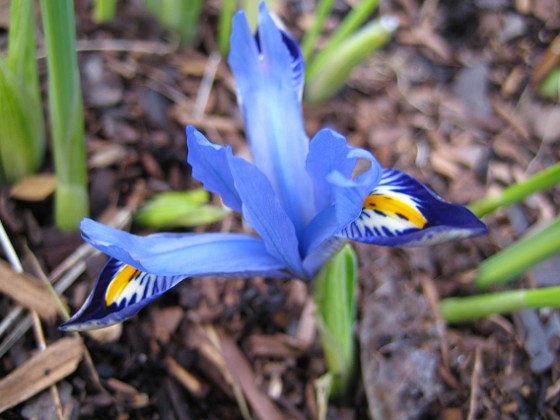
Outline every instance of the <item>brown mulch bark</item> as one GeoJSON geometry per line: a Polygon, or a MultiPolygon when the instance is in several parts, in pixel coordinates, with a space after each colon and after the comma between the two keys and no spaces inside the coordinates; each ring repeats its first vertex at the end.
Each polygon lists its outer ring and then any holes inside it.
{"type": "MultiPolygon", "coordinates": [[[[316,418],[320,413],[315,387],[326,366],[317,334],[308,286],[302,282],[265,278],[241,279],[195,278],[184,282],[122,325],[70,338],[55,330],[61,319],[42,318],[47,356],[38,351],[41,334],[26,308],[18,318],[36,327],[16,341],[0,359],[0,385],[20,368],[29,369],[14,382],[29,380],[51,391],[17,400],[4,397],[18,387],[2,388],[2,418],[56,418],[57,412],[73,418],[203,418],[214,419],[261,418],[316,418]],[[64,345],[71,349],[50,368],[50,360],[64,345]]],[[[328,125],[346,135],[352,144],[370,149],[384,166],[400,168],[419,178],[448,200],[466,204],[548,167],[560,159],[560,106],[538,97],[534,84],[551,60],[542,61],[560,28],[560,8],[555,0],[516,1],[480,0],[443,2],[404,0],[381,3],[381,12],[398,15],[402,25],[393,41],[353,73],[347,87],[328,103],[303,109],[308,134],[328,125]]],[[[329,418],[560,418],[560,365],[557,359],[560,318],[557,311],[530,311],[447,327],[437,314],[438,298],[476,294],[472,281],[479,262],[515,241],[533,225],[552,219],[558,212],[560,197],[557,189],[535,195],[522,204],[500,210],[485,220],[491,230],[487,237],[422,249],[393,249],[356,245],[360,267],[357,336],[361,376],[350,399],[329,405],[329,418]]],[[[238,155],[248,156],[231,74],[224,61],[219,64],[210,94],[202,110],[195,102],[213,50],[219,2],[206,2],[197,40],[192,46],[177,50],[166,32],[135,1],[120,3],[116,20],[100,25],[92,23],[87,2],[77,2],[79,55],[85,104],[91,216],[141,234],[150,232],[130,224],[130,212],[156,192],[197,188],[186,162],[184,124],[196,124],[214,143],[231,144],[238,155]]],[[[78,232],[64,233],[52,225],[52,197],[33,202],[13,196],[8,188],[0,190],[0,216],[28,272],[38,280],[42,274],[57,285],[67,281],[63,297],[73,313],[82,304],[104,259],[83,245],[78,232]]],[[[510,288],[557,284],[560,265],[558,257],[528,273],[510,288]]],[[[280,2],[280,13],[298,37],[310,20],[304,2],[280,2]]],[[[23,299],[14,292],[0,296],[0,318],[5,319],[19,303],[33,307],[33,299],[23,299]]],[[[196,231],[242,231],[240,216],[232,214],[216,225],[197,227],[196,231]]],[[[327,26],[334,28],[348,9],[342,1],[327,26]]],[[[44,291],[39,280],[28,285],[41,297],[44,291]]],[[[42,172],[53,173],[50,156],[42,172]]],[[[0,340],[15,333],[17,322],[0,340]]],[[[0,48],[5,46],[5,31],[0,33],[0,48]]]]}

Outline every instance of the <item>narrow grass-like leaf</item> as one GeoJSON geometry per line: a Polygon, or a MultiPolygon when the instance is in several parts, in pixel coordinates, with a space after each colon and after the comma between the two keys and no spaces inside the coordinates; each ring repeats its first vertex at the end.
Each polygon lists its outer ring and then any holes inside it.
{"type": "Polygon", "coordinates": [[[20,79],[6,68],[4,61],[0,58],[0,183],[6,183],[10,184],[22,178],[35,172],[41,165],[44,151],[44,126],[41,102],[35,93],[20,79]]]}
{"type": "Polygon", "coordinates": [[[317,9],[316,9],[313,23],[309,30],[305,34],[301,43],[301,47],[305,63],[309,61],[310,56],[314,49],[318,38],[331,11],[334,4],[334,0],[321,0],[317,9]]]}
{"type": "Polygon", "coordinates": [[[560,307],[560,286],[538,289],[505,291],[461,298],[450,298],[442,299],[440,303],[440,312],[445,321],[451,323],[463,322],[496,314],[507,314],[526,309],[537,309],[549,307],[560,307]]]}
{"type": "Polygon", "coordinates": [[[149,227],[158,229],[184,227],[190,227],[217,222],[225,217],[230,212],[223,208],[206,204],[209,199],[209,195],[207,191],[203,189],[184,192],[166,192],[158,194],[138,210],[134,217],[134,222],[149,227]]]}
{"type": "MultiPolygon", "coordinates": [[[[245,12],[246,18],[250,28],[255,31],[257,27],[258,21],[259,6],[260,0],[242,0],[242,8],[245,12]]],[[[268,1],[267,4],[270,8],[270,5],[268,1]]]]}
{"type": "Polygon", "coordinates": [[[57,187],[55,198],[55,219],[58,227],[68,230],[77,228],[79,221],[88,214],[89,205],[87,191],[87,172],[85,151],[83,106],[76,52],[74,5],[73,1],[59,1],[41,0],[41,11],[45,37],[45,44],[47,56],[50,118],[57,187]]]}
{"type": "Polygon", "coordinates": [[[343,85],[354,68],[365,60],[375,51],[387,43],[398,26],[398,21],[391,17],[382,17],[367,25],[340,44],[330,55],[322,57],[320,70],[309,73],[306,86],[305,97],[310,103],[317,103],[332,97],[343,85]]]}
{"type": "Polygon", "coordinates": [[[316,74],[324,69],[326,63],[335,52],[339,50],[339,46],[360,27],[378,6],[379,0],[362,0],[350,11],[331,36],[319,53],[308,63],[306,73],[307,79],[314,78],[316,74]]]}
{"type": "Polygon", "coordinates": [[[107,21],[113,19],[116,13],[117,1],[115,0],[94,0],[93,7],[93,17],[95,22],[99,23],[107,21]]]}
{"type": "Polygon", "coordinates": [[[232,21],[234,13],[236,9],[236,0],[223,0],[221,6],[220,11],[218,33],[218,44],[219,50],[222,56],[225,57],[228,55],[230,42],[230,37],[232,29],[232,21]]]}
{"type": "Polygon", "coordinates": [[[560,66],[557,66],[547,75],[541,83],[539,87],[539,92],[541,96],[555,100],[560,100],[560,66]]]}
{"type": "Polygon", "coordinates": [[[324,266],[314,280],[314,298],[317,308],[318,325],[322,344],[329,372],[333,377],[332,396],[337,399],[346,396],[350,389],[356,368],[354,328],[356,315],[355,298],[355,291],[357,271],[357,258],[352,248],[348,244],[324,266]]]}
{"type": "Polygon", "coordinates": [[[202,0],[145,0],[146,7],[153,15],[157,17],[163,26],[168,30],[178,35],[182,45],[189,45],[194,39],[198,30],[198,24],[203,4],[202,0]]]}
{"type": "Polygon", "coordinates": [[[482,262],[479,268],[475,283],[478,288],[486,288],[497,283],[504,283],[514,279],[538,263],[560,252],[560,215],[552,222],[543,227],[537,232],[522,238],[503,250],[482,262]]]}
{"type": "Polygon", "coordinates": [[[317,420],[323,420],[327,419],[328,408],[329,404],[329,399],[332,393],[333,378],[331,373],[328,372],[318,378],[314,381],[314,385],[317,404],[317,420]]]}
{"type": "Polygon", "coordinates": [[[31,88],[39,94],[39,83],[36,57],[35,26],[35,19],[33,1],[12,1],[10,8],[10,20],[9,37],[8,54],[6,60],[6,66],[12,72],[20,76],[26,83],[31,85],[31,88]]]}
{"type": "Polygon", "coordinates": [[[0,57],[0,183],[11,183],[36,171],[40,166],[43,160],[45,144],[44,124],[40,94],[38,72],[36,59],[35,24],[33,2],[29,0],[13,1],[10,7],[10,20],[8,54],[5,60],[0,57]]]}
{"type": "Polygon", "coordinates": [[[551,188],[556,185],[560,184],[560,162],[534,175],[525,181],[510,186],[504,189],[500,195],[493,196],[484,198],[469,205],[469,209],[479,217],[483,217],[493,212],[499,208],[516,203],[537,192],[551,188]]]}

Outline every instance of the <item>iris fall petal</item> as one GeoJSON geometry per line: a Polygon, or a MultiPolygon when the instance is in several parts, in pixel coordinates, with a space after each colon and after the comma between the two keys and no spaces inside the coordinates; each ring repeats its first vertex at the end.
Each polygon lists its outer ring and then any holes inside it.
{"type": "Polygon", "coordinates": [[[65,331],[80,331],[104,327],[121,322],[133,316],[141,309],[184,279],[184,276],[159,276],[140,271],[131,266],[114,259],[110,258],[102,269],[92,290],[86,301],[78,312],[59,328],[65,331]]]}
{"type": "Polygon", "coordinates": [[[212,233],[199,234],[191,233],[162,233],[143,236],[139,236],[115,229],[85,218],[81,224],[82,233],[85,240],[102,252],[139,270],[162,276],[170,276],[181,275],[185,277],[211,275],[232,276],[263,275],[261,274],[276,275],[285,267],[281,261],[269,254],[262,240],[248,235],[240,234],[212,233]]]}
{"type": "Polygon", "coordinates": [[[409,175],[394,169],[384,169],[382,179],[364,201],[362,211],[359,217],[339,232],[337,236],[360,242],[389,246],[411,246],[432,245],[454,240],[481,235],[487,232],[486,226],[464,206],[446,202],[424,185],[409,175]]]}

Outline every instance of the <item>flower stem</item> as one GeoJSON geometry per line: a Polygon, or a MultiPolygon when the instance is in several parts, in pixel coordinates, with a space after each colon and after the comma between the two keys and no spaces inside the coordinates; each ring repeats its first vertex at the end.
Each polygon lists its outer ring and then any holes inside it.
{"type": "Polygon", "coordinates": [[[346,245],[321,269],[314,282],[314,298],[317,308],[317,317],[319,330],[328,369],[333,378],[331,395],[334,399],[346,397],[352,385],[356,369],[355,362],[355,344],[354,329],[356,313],[355,300],[355,290],[357,271],[357,259],[356,255],[350,246],[346,245]]]}
{"type": "Polygon", "coordinates": [[[85,151],[83,107],[76,53],[74,6],[73,1],[60,1],[40,0],[43,25],[45,33],[45,44],[47,55],[50,118],[55,167],[57,178],[57,188],[55,196],[55,222],[60,228],[68,230],[75,229],[81,219],[88,215],[87,172],[85,151]]]}

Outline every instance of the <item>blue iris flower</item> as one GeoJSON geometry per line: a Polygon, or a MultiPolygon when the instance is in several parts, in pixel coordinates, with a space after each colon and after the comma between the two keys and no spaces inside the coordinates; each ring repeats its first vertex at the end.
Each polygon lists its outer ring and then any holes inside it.
{"type": "Polygon", "coordinates": [[[262,276],[297,278],[308,281],[312,280],[320,268],[349,240],[387,246],[407,246],[428,245],[484,234],[487,227],[465,207],[446,202],[414,178],[395,169],[383,169],[369,151],[348,145],[345,138],[334,130],[322,129],[310,141],[304,130],[301,105],[304,79],[304,62],[299,46],[290,35],[278,28],[263,2],[260,7],[257,35],[251,32],[243,12],[238,12],[234,18],[229,63],[235,78],[237,94],[254,163],[233,155],[231,147],[214,144],[192,126],[187,127],[188,162],[192,167],[192,174],[211,192],[220,195],[227,206],[240,213],[259,235],[212,233],[160,233],[142,237],[114,229],[89,219],[82,221],[81,228],[85,240],[110,257],[83,307],[61,328],[65,330],[82,330],[106,326],[129,318],[150,302],[186,278],[194,276],[229,276],[233,277],[262,276]],[[362,171],[357,167],[359,161],[367,165],[362,171]]]}

